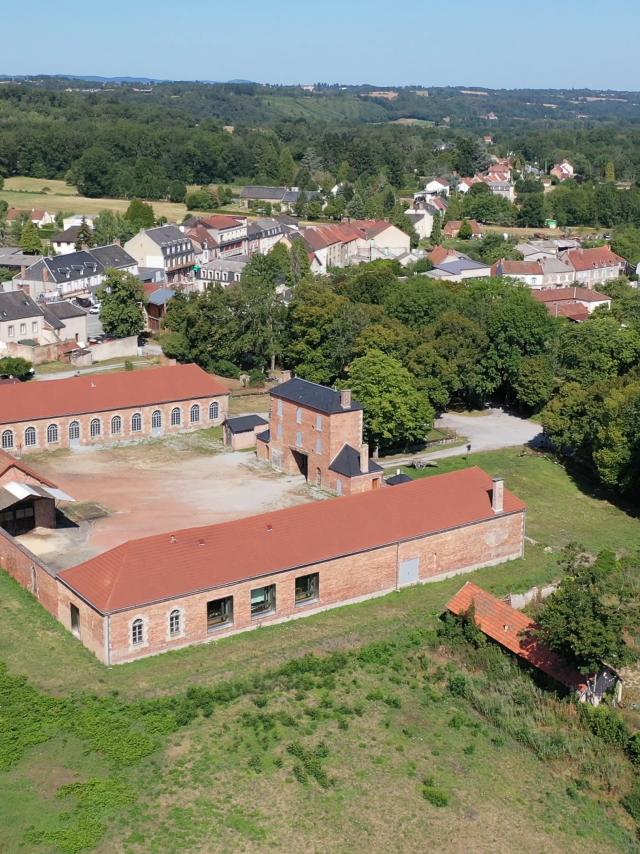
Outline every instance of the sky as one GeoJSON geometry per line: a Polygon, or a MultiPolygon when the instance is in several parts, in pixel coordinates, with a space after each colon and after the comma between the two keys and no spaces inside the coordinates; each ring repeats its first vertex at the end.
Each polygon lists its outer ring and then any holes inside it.
{"type": "Polygon", "coordinates": [[[112,0],[101,3],[80,3],[76,0],[32,0],[26,5],[0,0],[0,74],[60,74],[146,77],[177,80],[216,80],[245,79],[268,83],[365,83],[392,85],[472,85],[496,88],[590,88],[640,90],[640,64],[635,60],[633,35],[640,29],[640,3],[633,0],[543,0],[525,4],[506,0],[325,0],[320,3],[291,0],[112,0]],[[25,35],[5,38],[3,33],[25,35]]]}

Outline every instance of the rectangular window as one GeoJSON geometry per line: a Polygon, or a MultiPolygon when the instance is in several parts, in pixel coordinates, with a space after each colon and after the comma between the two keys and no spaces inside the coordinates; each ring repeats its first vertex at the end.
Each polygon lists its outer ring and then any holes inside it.
{"type": "Polygon", "coordinates": [[[15,330],[13,325],[9,325],[8,328],[8,337],[11,338],[15,337],[15,330]]]}
{"type": "Polygon", "coordinates": [[[251,614],[252,618],[260,617],[274,612],[276,608],[276,584],[266,586],[252,590],[250,595],[251,601],[251,614]]]}
{"type": "Polygon", "coordinates": [[[316,439],[315,452],[318,454],[322,454],[323,450],[323,445],[321,437],[316,439]]]}
{"type": "Polygon", "coordinates": [[[74,604],[70,602],[70,614],[71,630],[73,634],[79,637],[80,635],[80,615],[79,608],[74,604]]]}
{"type": "Polygon", "coordinates": [[[277,405],[277,413],[280,418],[283,414],[283,404],[282,400],[278,400],[277,405]]]}
{"type": "Polygon", "coordinates": [[[33,321],[32,324],[32,333],[37,333],[38,331],[38,323],[37,321],[33,321]]]}
{"type": "Polygon", "coordinates": [[[323,419],[321,415],[317,415],[316,418],[316,430],[320,432],[324,431],[323,430],[323,419]]]}
{"type": "Polygon", "coordinates": [[[277,438],[281,440],[282,440],[283,436],[283,426],[280,422],[277,426],[277,438]]]}
{"type": "Polygon", "coordinates": [[[233,623],[233,597],[229,596],[207,602],[207,631],[211,632],[222,626],[233,623]]]}
{"type": "Polygon", "coordinates": [[[21,323],[20,326],[20,335],[26,335],[27,333],[27,327],[26,323],[21,323]]]}
{"type": "Polygon", "coordinates": [[[295,579],[295,605],[307,603],[319,599],[319,573],[312,573],[295,579]]]}
{"type": "Polygon", "coordinates": [[[298,407],[296,410],[296,421],[298,424],[302,424],[303,416],[302,409],[298,407]]]}
{"type": "Polygon", "coordinates": [[[302,447],[303,441],[301,432],[297,432],[296,435],[296,446],[298,447],[302,447]]]}

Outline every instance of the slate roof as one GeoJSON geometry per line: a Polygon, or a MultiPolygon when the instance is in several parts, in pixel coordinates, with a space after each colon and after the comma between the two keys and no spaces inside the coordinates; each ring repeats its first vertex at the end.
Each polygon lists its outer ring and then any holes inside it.
{"type": "Polygon", "coordinates": [[[105,268],[114,268],[118,269],[137,265],[136,260],[121,246],[117,244],[111,244],[92,248],[88,252],[105,268]]]}
{"type": "Polygon", "coordinates": [[[176,225],[164,225],[147,229],[143,232],[149,237],[158,245],[162,246],[170,243],[187,241],[189,240],[176,225]]]}
{"type": "Polygon", "coordinates": [[[70,226],[70,227],[54,235],[51,239],[51,243],[75,243],[80,232],[81,226],[70,226]]]}
{"type": "Polygon", "coordinates": [[[532,632],[538,625],[522,611],[512,608],[504,602],[471,582],[467,582],[447,604],[447,610],[458,616],[465,614],[473,607],[475,622],[479,629],[486,635],[548,675],[561,684],[575,690],[586,681],[576,668],[534,636],[532,632]]]}
{"type": "Polygon", "coordinates": [[[392,486],[408,483],[412,482],[413,478],[408,475],[404,473],[400,473],[385,479],[386,484],[392,486]]]}
{"type": "Polygon", "coordinates": [[[266,443],[269,443],[271,438],[270,434],[270,430],[267,430],[257,434],[257,439],[266,443]]]}
{"type": "Polygon", "coordinates": [[[250,415],[240,416],[226,419],[225,424],[229,429],[231,433],[238,434],[248,432],[252,432],[256,426],[265,425],[269,422],[260,416],[254,414],[250,415]]]}
{"type": "Polygon", "coordinates": [[[487,275],[490,275],[490,266],[485,263],[478,262],[466,257],[460,257],[454,261],[434,265],[436,269],[442,270],[442,271],[453,275],[457,275],[467,270],[487,269],[487,275]]]}
{"type": "Polygon", "coordinates": [[[255,200],[282,201],[284,196],[287,191],[285,187],[246,186],[244,186],[240,193],[240,198],[255,200]]]}
{"type": "Polygon", "coordinates": [[[162,288],[162,287],[153,291],[148,298],[148,303],[153,305],[160,306],[165,305],[173,299],[176,295],[176,291],[171,288],[162,288]]]}
{"type": "MultiPolygon", "coordinates": [[[[360,452],[346,443],[341,450],[328,467],[330,470],[349,478],[360,476],[363,474],[360,469],[360,452]]],[[[376,463],[373,460],[369,459],[368,473],[374,473],[381,472],[383,469],[376,463]]]]}
{"type": "Polygon", "coordinates": [[[16,268],[29,267],[42,260],[42,255],[30,255],[23,253],[21,249],[16,247],[0,248],[0,267],[16,268]]]}
{"type": "MultiPolygon", "coordinates": [[[[57,578],[103,614],[143,605],[327,561],[496,518],[491,505],[492,478],[478,467],[471,468],[417,480],[401,489],[378,489],[355,495],[318,501],[222,523],[166,533],[124,543],[77,566],[60,572],[57,578]]],[[[504,495],[504,515],[524,512],[525,505],[506,489],[504,495]]],[[[340,570],[348,576],[348,563],[340,570]]]]}
{"type": "Polygon", "coordinates": [[[79,306],[71,302],[63,300],[53,302],[46,304],[45,313],[48,311],[58,319],[63,320],[78,317],[85,317],[87,312],[79,306]]]}
{"type": "Polygon", "coordinates": [[[326,414],[333,414],[363,410],[362,404],[353,399],[351,406],[345,409],[341,405],[341,395],[339,390],[334,389],[296,377],[270,390],[270,396],[287,400],[326,414]]]}
{"type": "Polygon", "coordinates": [[[30,297],[21,290],[10,292],[0,292],[0,321],[10,321],[43,316],[43,311],[30,297]]]}

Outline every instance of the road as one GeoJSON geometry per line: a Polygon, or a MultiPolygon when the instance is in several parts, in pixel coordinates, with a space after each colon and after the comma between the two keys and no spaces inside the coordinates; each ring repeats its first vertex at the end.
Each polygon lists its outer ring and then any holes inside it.
{"type": "MultiPolygon", "coordinates": [[[[467,438],[473,452],[486,451],[526,444],[541,433],[540,425],[531,420],[520,418],[509,414],[500,409],[488,409],[485,414],[471,415],[452,413],[446,413],[436,421],[436,427],[455,431],[459,436],[467,438]]],[[[417,457],[426,460],[435,460],[467,453],[466,444],[458,447],[445,447],[440,450],[412,455],[406,458],[406,462],[417,457]]],[[[387,462],[379,461],[384,468],[391,468],[403,464],[404,460],[395,460],[387,462]]]]}
{"type": "MultiPolygon", "coordinates": [[[[66,379],[81,374],[92,374],[109,371],[120,370],[124,370],[125,364],[124,360],[115,364],[111,362],[102,366],[98,363],[86,368],[78,368],[41,374],[37,374],[37,365],[36,371],[33,377],[33,381],[44,381],[66,379]]],[[[131,361],[134,367],[139,364],[144,365],[148,363],[139,360],[135,357],[132,357],[126,361],[131,361]]],[[[144,355],[150,355],[145,351],[144,355]]]]}

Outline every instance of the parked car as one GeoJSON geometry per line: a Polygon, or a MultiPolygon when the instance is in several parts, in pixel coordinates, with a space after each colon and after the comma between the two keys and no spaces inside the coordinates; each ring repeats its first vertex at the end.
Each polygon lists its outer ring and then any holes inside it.
{"type": "Polygon", "coordinates": [[[89,310],[89,314],[94,315],[99,315],[101,310],[101,305],[99,303],[93,304],[89,310]]]}

